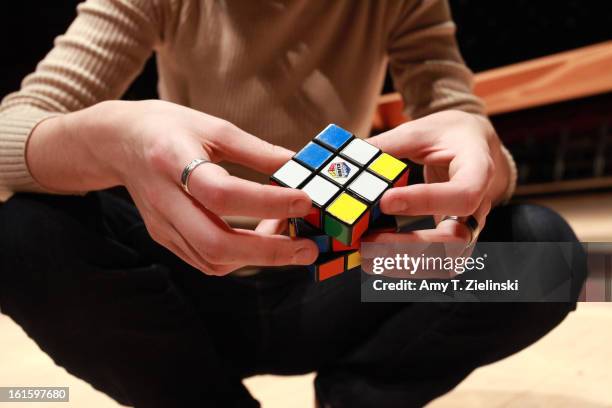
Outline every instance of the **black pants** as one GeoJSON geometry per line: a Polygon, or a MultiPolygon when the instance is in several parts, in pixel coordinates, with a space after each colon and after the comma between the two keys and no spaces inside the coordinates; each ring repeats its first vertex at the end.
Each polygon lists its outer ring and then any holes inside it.
{"type": "MultiPolygon", "coordinates": [[[[360,303],[360,271],[315,284],[303,269],[270,271],[251,277],[209,277],[189,267],[151,239],[134,207],[106,193],[93,193],[83,197],[18,194],[0,207],[0,307],[57,363],[121,403],[141,407],[240,407],[259,406],[241,383],[241,379],[258,373],[295,374],[317,371],[315,386],[318,399],[324,407],[418,407],[452,389],[477,367],[504,358],[535,342],[562,321],[575,304],[561,303],[360,303]]],[[[524,205],[514,205],[494,209],[480,238],[485,241],[575,241],[574,233],[560,217],[546,208],[524,205]]],[[[572,265],[574,277],[580,284],[585,276],[584,258],[572,265]]]]}

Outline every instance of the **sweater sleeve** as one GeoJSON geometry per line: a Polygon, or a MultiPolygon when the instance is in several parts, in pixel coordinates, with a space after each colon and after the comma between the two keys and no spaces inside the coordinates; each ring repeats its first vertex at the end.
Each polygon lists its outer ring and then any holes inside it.
{"type": "Polygon", "coordinates": [[[484,114],[483,103],[472,93],[472,73],[465,64],[460,54],[455,37],[455,25],[452,20],[447,0],[416,0],[404,2],[397,15],[397,19],[389,34],[388,50],[391,73],[397,90],[401,93],[405,103],[407,114],[414,119],[436,112],[449,109],[457,109],[472,113],[484,114]]]}
{"type": "MultiPolygon", "coordinates": [[[[462,59],[455,37],[456,28],[452,18],[447,0],[416,0],[403,3],[402,8],[397,14],[397,19],[390,32],[388,48],[390,69],[396,88],[402,95],[408,116],[414,119],[436,112],[451,109],[461,110],[470,113],[485,115],[483,102],[473,93],[473,75],[462,59]]],[[[517,178],[517,168],[512,156],[502,144],[502,152],[509,169],[510,179],[503,198],[504,202],[508,201],[514,192],[517,178]]]]}
{"type": "Polygon", "coordinates": [[[40,187],[30,175],[25,160],[25,152],[28,138],[38,123],[50,117],[82,109],[104,100],[119,98],[142,69],[146,61],[161,38],[162,11],[153,0],[90,0],[79,5],[77,17],[66,32],[55,40],[53,48],[38,65],[35,72],[27,76],[23,81],[20,90],[5,97],[0,106],[0,190],[13,191],[41,191],[40,187]]]}

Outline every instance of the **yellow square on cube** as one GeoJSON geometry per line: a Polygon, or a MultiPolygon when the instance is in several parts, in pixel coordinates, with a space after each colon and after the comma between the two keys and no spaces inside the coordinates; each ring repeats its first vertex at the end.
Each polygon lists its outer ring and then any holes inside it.
{"type": "Polygon", "coordinates": [[[373,163],[370,164],[369,169],[381,176],[390,181],[394,181],[397,176],[408,166],[403,162],[386,153],[382,153],[379,157],[375,159],[373,163]]]}
{"type": "Polygon", "coordinates": [[[366,211],[367,207],[365,204],[345,193],[343,193],[327,207],[327,212],[344,222],[351,225],[366,211]]]}
{"type": "Polygon", "coordinates": [[[352,269],[361,265],[361,259],[360,252],[358,251],[348,255],[347,260],[347,268],[345,269],[349,270],[352,269]]]}

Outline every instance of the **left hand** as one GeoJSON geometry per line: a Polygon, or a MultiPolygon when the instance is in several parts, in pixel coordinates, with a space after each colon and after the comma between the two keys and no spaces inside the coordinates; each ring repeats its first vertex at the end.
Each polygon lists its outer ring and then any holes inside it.
{"type": "Polygon", "coordinates": [[[396,157],[409,159],[424,166],[425,183],[392,189],[386,192],[381,201],[381,208],[384,213],[398,215],[434,215],[437,225],[436,229],[397,234],[372,234],[364,238],[369,242],[470,242],[471,231],[463,224],[450,220],[439,222],[444,215],[468,216],[473,215],[478,222],[479,230],[484,227],[486,217],[492,206],[502,201],[510,179],[509,165],[501,150],[501,143],[491,123],[484,117],[458,111],[443,111],[404,124],[368,140],[371,144],[396,157]]]}

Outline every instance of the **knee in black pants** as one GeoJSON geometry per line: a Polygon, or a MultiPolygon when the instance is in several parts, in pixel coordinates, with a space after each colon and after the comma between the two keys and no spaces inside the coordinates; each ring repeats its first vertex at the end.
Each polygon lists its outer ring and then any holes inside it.
{"type": "Polygon", "coordinates": [[[73,246],[64,240],[64,236],[70,233],[68,223],[69,217],[59,217],[52,205],[66,198],[29,194],[17,194],[0,206],[0,276],[0,306],[5,313],[11,314],[14,319],[19,320],[20,311],[35,316],[41,316],[48,312],[48,308],[41,306],[47,304],[51,289],[50,285],[62,280],[62,276],[48,277],[47,272],[53,265],[61,262],[62,252],[69,250],[73,246]],[[20,293],[29,293],[22,300],[21,311],[13,308],[15,302],[8,302],[9,291],[13,298],[20,293]]]}
{"type": "Polygon", "coordinates": [[[74,275],[75,267],[67,264],[82,261],[90,257],[88,253],[95,250],[95,239],[87,234],[88,229],[93,231],[98,228],[98,203],[95,196],[82,197],[74,196],[56,196],[36,194],[16,194],[0,206],[0,290],[0,310],[14,320],[54,361],[80,377],[90,381],[97,388],[101,389],[119,402],[127,403],[119,390],[114,388],[110,379],[102,385],[99,378],[95,381],[86,373],[72,371],[72,359],[87,349],[87,345],[74,346],[73,342],[78,338],[78,316],[85,306],[73,294],[79,292],[80,280],[74,275]]]}
{"type": "Polygon", "coordinates": [[[529,204],[514,204],[494,209],[487,220],[487,224],[480,237],[481,242],[565,242],[576,243],[572,247],[571,263],[567,265],[568,270],[557,272],[571,277],[571,302],[513,303],[499,303],[464,305],[464,311],[478,317],[479,324],[490,324],[508,327],[502,331],[506,347],[484,358],[483,364],[490,363],[520,350],[536,341],[555,327],[574,309],[587,273],[586,255],[572,229],[562,217],[551,209],[541,206],[529,204]]]}
{"type": "MultiPolygon", "coordinates": [[[[348,357],[344,367],[325,372],[317,378],[317,394],[324,403],[331,401],[330,405],[358,407],[363,406],[406,407],[421,406],[452,389],[477,367],[494,362],[513,354],[536,342],[560,323],[574,307],[579,289],[574,289],[572,294],[574,302],[556,303],[471,303],[407,304],[390,322],[386,332],[405,340],[397,342],[382,341],[376,345],[376,336],[363,348],[348,357]],[[416,324],[418,336],[411,335],[416,324]],[[375,361],[378,350],[384,350],[375,361]],[[423,330],[430,323],[430,330],[423,330]]],[[[493,242],[578,242],[571,229],[559,215],[543,207],[519,204],[495,208],[489,216],[480,241],[493,242]]],[[[564,277],[571,273],[573,286],[579,288],[586,277],[586,258],[580,246],[576,246],[572,265],[565,265],[566,270],[553,271],[564,277]]],[[[548,262],[545,258],[538,262],[548,262]]]]}
{"type": "Polygon", "coordinates": [[[568,224],[558,213],[546,207],[532,204],[511,204],[494,208],[487,218],[486,225],[480,236],[478,241],[489,242],[576,242],[577,238],[568,224]]]}
{"type": "Polygon", "coordinates": [[[575,303],[578,298],[583,285],[588,273],[587,266],[586,254],[568,223],[556,212],[546,207],[530,204],[513,204],[496,208],[492,211],[487,219],[487,223],[479,238],[480,242],[534,242],[571,243],[571,263],[567,265],[567,270],[557,272],[571,277],[571,296],[575,309],[575,303]]]}
{"type": "Polygon", "coordinates": [[[17,195],[0,207],[0,228],[4,233],[0,240],[0,307],[19,324],[56,363],[124,405],[140,407],[201,406],[259,406],[217,352],[207,328],[186,297],[173,281],[170,267],[141,254],[142,248],[127,238],[127,231],[137,231],[143,244],[154,243],[143,229],[139,218],[124,213],[135,211],[102,194],[95,193],[82,197],[69,197],[23,194],[17,195]]]}
{"type": "Polygon", "coordinates": [[[81,196],[58,196],[35,194],[17,194],[0,206],[0,297],[0,307],[7,313],[15,312],[14,319],[18,320],[20,311],[11,309],[15,302],[8,302],[9,298],[13,300],[19,299],[20,309],[33,316],[41,316],[51,313],[53,305],[57,305],[68,290],[75,290],[76,272],[81,273],[87,263],[96,263],[96,259],[103,259],[106,245],[102,232],[102,218],[100,214],[99,201],[95,195],[81,196]]]}

